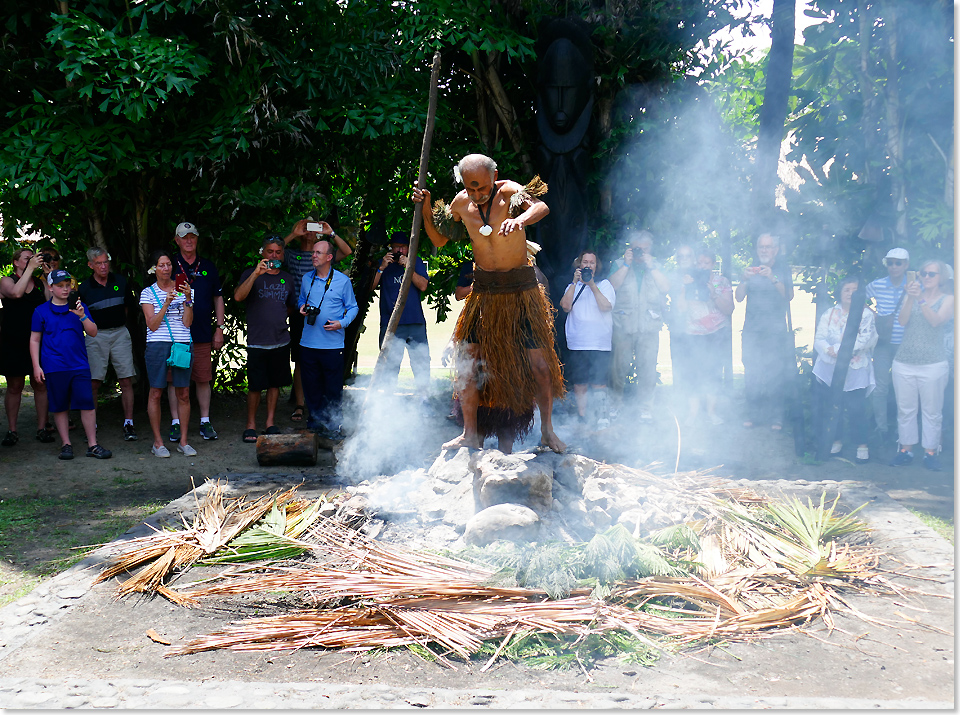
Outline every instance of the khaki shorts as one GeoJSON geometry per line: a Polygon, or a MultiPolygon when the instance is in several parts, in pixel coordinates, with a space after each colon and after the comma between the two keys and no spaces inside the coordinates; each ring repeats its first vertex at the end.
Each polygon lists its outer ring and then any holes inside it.
{"type": "Polygon", "coordinates": [[[127,327],[99,330],[96,336],[85,336],[85,342],[91,374],[91,379],[102,382],[106,375],[108,363],[112,363],[118,378],[122,379],[135,376],[136,372],[133,359],[131,338],[127,327]]]}
{"type": "Polygon", "coordinates": [[[201,383],[212,381],[212,360],[211,353],[212,343],[193,343],[192,348],[193,358],[191,378],[194,382],[201,383]]]}

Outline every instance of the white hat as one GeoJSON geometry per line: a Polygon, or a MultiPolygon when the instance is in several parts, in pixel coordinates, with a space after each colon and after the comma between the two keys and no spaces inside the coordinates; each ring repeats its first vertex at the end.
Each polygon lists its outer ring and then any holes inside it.
{"type": "Polygon", "coordinates": [[[909,254],[907,250],[902,248],[897,247],[892,249],[886,254],[885,259],[891,258],[896,259],[900,259],[909,261],[909,254]]]}
{"type": "Polygon", "coordinates": [[[193,234],[199,237],[199,233],[197,229],[194,224],[187,222],[183,222],[178,225],[176,229],[176,235],[179,237],[183,237],[189,234],[193,234]]]}

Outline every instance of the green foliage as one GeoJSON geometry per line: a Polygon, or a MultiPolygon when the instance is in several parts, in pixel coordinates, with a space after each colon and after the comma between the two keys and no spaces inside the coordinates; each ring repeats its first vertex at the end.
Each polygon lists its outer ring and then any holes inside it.
{"type": "MultiPolygon", "coordinates": [[[[566,670],[579,667],[584,669],[594,666],[602,658],[615,657],[624,662],[648,667],[653,665],[659,660],[659,652],[629,635],[618,630],[602,633],[594,633],[582,638],[532,632],[517,633],[499,652],[499,656],[515,662],[522,662],[525,666],[542,670],[566,670]]],[[[487,641],[479,651],[479,658],[490,657],[500,649],[501,640],[487,641]]]]}

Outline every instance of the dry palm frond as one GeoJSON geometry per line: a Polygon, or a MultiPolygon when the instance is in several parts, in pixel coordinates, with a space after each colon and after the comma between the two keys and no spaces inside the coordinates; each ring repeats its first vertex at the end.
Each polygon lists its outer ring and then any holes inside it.
{"type": "Polygon", "coordinates": [[[193,525],[178,531],[158,531],[154,534],[127,542],[122,553],[110,559],[108,567],[96,578],[97,583],[142,566],[147,565],[118,586],[117,595],[121,597],[134,593],[155,591],[181,605],[190,601],[163,585],[166,579],[204,557],[212,554],[260,519],[276,504],[284,504],[292,499],[296,488],[262,497],[249,503],[243,498],[225,500],[223,495],[224,485],[217,481],[199,505],[193,525]]]}
{"type": "Polygon", "coordinates": [[[285,505],[274,501],[269,512],[258,522],[241,533],[211,556],[201,560],[201,564],[238,563],[245,563],[253,561],[290,559],[300,555],[309,549],[310,545],[299,541],[298,538],[318,520],[323,500],[308,501],[298,500],[285,505]]]}

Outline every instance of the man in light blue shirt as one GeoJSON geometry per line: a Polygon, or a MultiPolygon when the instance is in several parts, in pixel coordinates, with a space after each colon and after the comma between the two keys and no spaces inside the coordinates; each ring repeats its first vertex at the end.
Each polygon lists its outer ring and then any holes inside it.
{"type": "Polygon", "coordinates": [[[346,275],[332,268],[335,250],[328,240],[318,240],[312,247],[312,259],[314,270],[303,276],[298,302],[300,313],[306,318],[300,342],[301,368],[309,428],[335,438],[342,436],[340,431],[344,365],[345,328],[358,316],[358,306],[351,282],[346,275]]]}

